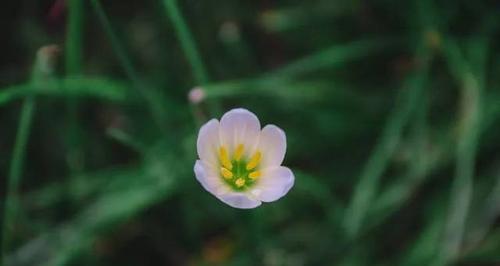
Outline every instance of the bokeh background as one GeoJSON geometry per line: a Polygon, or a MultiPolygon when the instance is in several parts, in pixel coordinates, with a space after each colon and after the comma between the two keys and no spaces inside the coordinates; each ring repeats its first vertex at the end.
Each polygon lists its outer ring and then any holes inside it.
{"type": "Polygon", "coordinates": [[[141,1],[57,0],[19,0],[0,3],[0,169],[2,265],[408,265],[500,265],[500,51],[499,46],[500,4],[496,1],[439,0],[388,1],[315,0],[311,1],[153,0],[141,1]],[[274,123],[285,130],[289,142],[285,162],[296,174],[296,184],[286,197],[253,210],[232,209],[206,192],[194,178],[193,167],[197,156],[195,144],[199,127],[210,118],[217,118],[232,107],[245,107],[257,114],[263,124],[274,123]]]}

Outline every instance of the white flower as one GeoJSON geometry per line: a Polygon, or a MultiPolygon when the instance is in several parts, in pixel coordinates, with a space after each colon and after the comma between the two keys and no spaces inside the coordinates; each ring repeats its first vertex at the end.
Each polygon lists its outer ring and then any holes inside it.
{"type": "Polygon", "coordinates": [[[281,166],[286,150],[286,137],[284,131],[274,125],[267,125],[261,130],[260,123],[257,117],[247,109],[232,109],[223,115],[220,122],[216,119],[212,119],[201,127],[197,141],[197,151],[200,159],[195,162],[194,171],[197,179],[206,190],[225,203],[236,208],[248,209],[258,207],[263,202],[270,202],[278,200],[290,190],[294,183],[294,175],[289,168],[281,166]]]}

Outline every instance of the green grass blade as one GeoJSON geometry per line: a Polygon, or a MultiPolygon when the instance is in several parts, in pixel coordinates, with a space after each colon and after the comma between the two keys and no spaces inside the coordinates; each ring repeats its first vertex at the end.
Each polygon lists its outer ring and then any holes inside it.
{"type": "Polygon", "coordinates": [[[121,81],[103,78],[83,77],[68,77],[60,79],[53,79],[45,81],[43,88],[29,83],[7,87],[0,90],[0,106],[5,105],[13,101],[27,96],[32,94],[36,95],[56,97],[92,97],[113,102],[125,102],[132,99],[133,94],[128,85],[121,81]]]}
{"type": "Polygon", "coordinates": [[[468,245],[474,247],[487,237],[490,229],[494,227],[495,220],[500,216],[500,174],[497,174],[496,181],[486,199],[480,211],[474,221],[473,225],[474,227],[468,235],[467,240],[468,245]]]}
{"type": "Polygon", "coordinates": [[[209,77],[202,61],[202,59],[198,51],[193,37],[178,7],[176,0],[161,0],[166,10],[168,16],[171,20],[173,24],[175,31],[180,42],[182,48],[190,64],[195,78],[198,85],[204,85],[209,82],[209,77]]]}
{"type": "MultiPolygon", "coordinates": [[[[91,247],[97,238],[111,228],[127,221],[132,217],[153,204],[174,194],[180,179],[175,176],[185,174],[185,165],[180,161],[176,161],[180,155],[154,153],[149,155],[142,166],[108,171],[104,171],[94,176],[90,174],[82,178],[91,182],[85,190],[79,190],[74,196],[80,198],[91,192],[100,192],[98,197],[76,214],[75,217],[51,230],[44,232],[22,246],[8,258],[10,265],[68,265],[72,259],[91,247]],[[45,258],[41,262],[38,258],[45,258]],[[30,256],[26,256],[29,252],[30,256]]],[[[55,199],[49,190],[39,191],[48,196],[46,204],[50,205],[55,199]]],[[[78,182],[79,179],[68,179],[70,183],[78,182]]],[[[62,188],[59,183],[53,189],[58,190],[62,188]]],[[[44,196],[40,194],[34,197],[44,196]]]]}
{"type": "Polygon", "coordinates": [[[270,73],[269,75],[275,77],[288,77],[293,76],[295,77],[330,67],[340,66],[353,61],[366,57],[371,54],[375,54],[375,52],[379,52],[385,48],[395,44],[397,42],[388,39],[384,40],[359,40],[344,44],[337,44],[330,47],[314,53],[284,66],[270,73]]]}
{"type": "MultiPolygon", "coordinates": [[[[7,191],[4,208],[4,214],[2,223],[0,245],[0,262],[4,262],[10,243],[10,231],[16,211],[18,211],[19,193],[19,187],[21,182],[26,154],[26,149],[31,128],[33,118],[35,111],[36,104],[34,95],[28,95],[23,103],[11,160],[7,181],[7,191]]],[[[47,46],[39,48],[33,66],[30,83],[34,86],[40,86],[45,80],[49,79],[53,73],[55,59],[57,48],[54,46],[47,46]]]]}
{"type": "Polygon", "coordinates": [[[369,212],[370,216],[370,224],[379,224],[400,208],[411,196],[413,191],[423,182],[430,169],[430,163],[429,159],[433,157],[427,149],[428,134],[427,131],[427,121],[428,103],[426,90],[425,88],[413,124],[412,133],[413,139],[411,156],[408,161],[409,163],[408,169],[404,176],[393,182],[388,188],[382,191],[369,212]]]}
{"type": "Polygon", "coordinates": [[[113,28],[109,19],[103,9],[99,0],[92,0],[91,3],[105,32],[111,43],[113,50],[117,57],[127,76],[145,99],[147,101],[149,110],[158,127],[164,130],[164,113],[163,104],[157,96],[148,89],[138,75],[136,70],[133,65],[131,60],[117,36],[113,28]]]}
{"type": "MultiPolygon", "coordinates": [[[[66,28],[65,49],[65,75],[80,75],[82,71],[83,45],[84,11],[84,0],[67,0],[68,16],[66,28]]],[[[71,99],[68,99],[66,105],[68,110],[66,115],[68,127],[66,137],[66,145],[67,153],[66,160],[71,172],[81,172],[84,166],[83,159],[84,158],[83,153],[84,152],[80,125],[78,119],[79,101],[75,98],[71,99]]]]}
{"type": "Polygon", "coordinates": [[[29,94],[33,91],[33,87],[31,84],[27,83],[26,84],[22,84],[9,86],[1,89],[0,92],[0,106],[7,104],[10,102],[19,98],[23,98],[29,94]]]}
{"type": "Polygon", "coordinates": [[[471,203],[473,190],[473,180],[475,169],[475,158],[478,144],[481,125],[482,107],[482,89],[479,82],[462,55],[458,46],[453,40],[447,40],[445,47],[445,56],[452,72],[461,84],[461,97],[459,129],[459,133],[456,150],[455,177],[452,184],[448,214],[445,232],[440,255],[435,265],[445,265],[459,256],[464,234],[466,221],[471,203]]]}
{"type": "Polygon", "coordinates": [[[22,107],[19,124],[18,128],[8,176],[7,194],[4,209],[4,213],[2,225],[2,240],[1,244],[2,252],[2,257],[4,259],[10,244],[10,230],[12,225],[12,221],[18,201],[18,191],[21,180],[22,172],[24,165],[25,156],[28,139],[35,109],[35,99],[33,96],[29,96],[24,102],[22,107]]]}
{"type": "Polygon", "coordinates": [[[444,226],[445,210],[445,204],[439,204],[445,199],[444,195],[439,195],[433,200],[439,202],[436,204],[431,204],[426,212],[425,224],[409,248],[407,252],[403,253],[401,260],[401,262],[397,265],[410,266],[430,265],[429,264],[435,256],[439,249],[440,237],[444,226]]]}
{"type": "Polygon", "coordinates": [[[130,148],[135,151],[140,153],[144,153],[146,149],[146,145],[135,139],[131,136],[122,130],[117,128],[109,128],[106,132],[109,137],[124,145],[125,146],[130,148]]]}
{"type": "Polygon", "coordinates": [[[73,75],[81,73],[82,63],[83,38],[84,12],[84,0],[67,0],[68,6],[68,20],[66,33],[65,52],[65,66],[67,75],[73,75]]]}
{"type": "Polygon", "coordinates": [[[384,171],[389,163],[390,158],[394,152],[402,131],[409,119],[417,104],[423,90],[422,85],[428,74],[429,62],[427,56],[422,56],[423,52],[418,52],[419,58],[425,58],[424,62],[420,69],[413,76],[409,78],[405,87],[400,91],[395,108],[388,119],[379,140],[362,171],[358,183],[355,188],[350,204],[347,209],[344,224],[348,237],[356,237],[363,224],[366,215],[377,190],[379,181],[384,171]]]}
{"type": "Polygon", "coordinates": [[[138,89],[143,90],[142,83],[129,57],[117,36],[115,33],[110,21],[103,9],[100,1],[96,0],[91,1],[93,7],[104,30],[111,43],[113,50],[115,53],[128,78],[131,80],[138,89]]]}

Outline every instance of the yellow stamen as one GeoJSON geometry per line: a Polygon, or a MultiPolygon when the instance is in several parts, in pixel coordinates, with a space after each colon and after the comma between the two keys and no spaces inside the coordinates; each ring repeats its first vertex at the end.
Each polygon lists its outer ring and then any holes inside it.
{"type": "Polygon", "coordinates": [[[246,170],[250,171],[251,170],[257,167],[260,162],[261,158],[261,152],[257,151],[251,158],[247,165],[246,166],[246,170]]]}
{"type": "Polygon", "coordinates": [[[221,167],[221,172],[222,176],[226,179],[231,179],[233,177],[233,173],[227,169],[223,167],[221,167]]]}
{"type": "Polygon", "coordinates": [[[239,144],[236,149],[235,152],[234,159],[238,161],[240,160],[242,155],[243,155],[244,147],[244,145],[243,144],[239,144]]]}
{"type": "Polygon", "coordinates": [[[241,187],[245,185],[245,179],[241,178],[238,178],[235,182],[235,183],[237,187],[241,187]]]}
{"type": "Polygon", "coordinates": [[[232,170],[232,166],[233,167],[229,159],[227,151],[224,147],[220,147],[219,154],[219,158],[222,165],[226,168],[230,170],[232,170]]]}
{"type": "Polygon", "coordinates": [[[251,172],[248,176],[250,179],[254,180],[261,176],[261,172],[259,171],[253,171],[255,172],[251,172]]]}

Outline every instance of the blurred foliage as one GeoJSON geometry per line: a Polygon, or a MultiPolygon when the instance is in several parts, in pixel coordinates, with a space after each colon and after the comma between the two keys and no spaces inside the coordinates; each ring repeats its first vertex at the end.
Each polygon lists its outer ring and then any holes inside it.
{"type": "Polygon", "coordinates": [[[500,90],[499,4],[495,1],[469,1],[465,0],[363,1],[331,0],[298,1],[158,0],[153,1],[43,0],[5,1],[0,10],[3,34],[0,61],[0,157],[2,208],[2,265],[459,265],[500,265],[500,128],[500,90]],[[287,132],[288,150],[285,162],[296,174],[296,185],[285,198],[252,210],[232,209],[206,192],[193,176],[198,127],[210,118],[218,118],[232,107],[245,107],[256,113],[264,124],[275,123],[287,132]],[[204,89],[205,97],[200,103],[189,102],[188,93],[195,87],[204,89]]]}

